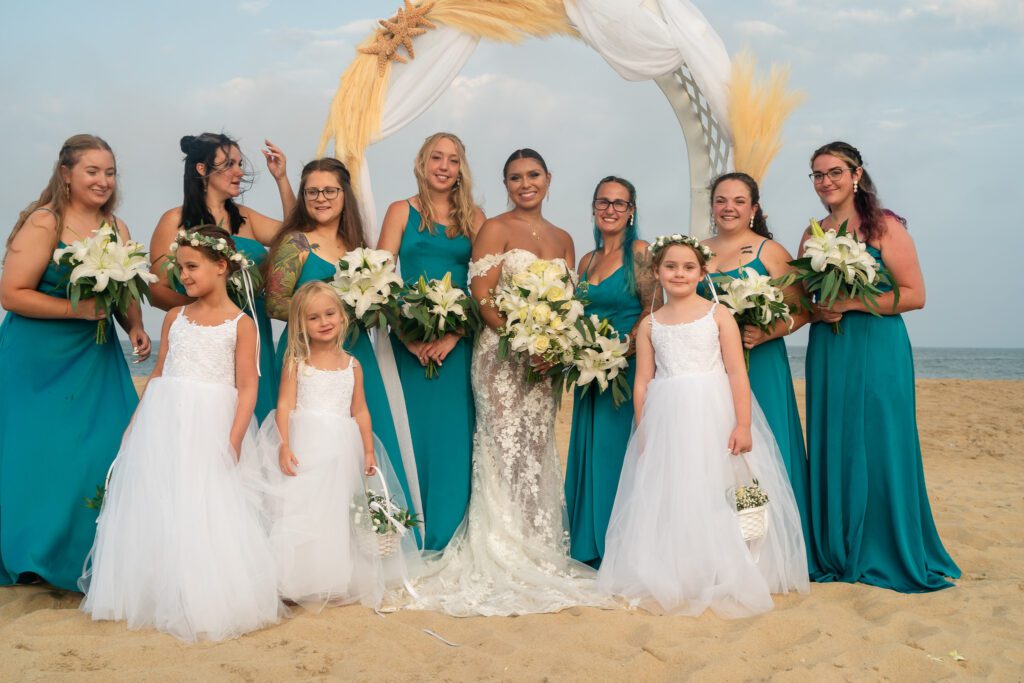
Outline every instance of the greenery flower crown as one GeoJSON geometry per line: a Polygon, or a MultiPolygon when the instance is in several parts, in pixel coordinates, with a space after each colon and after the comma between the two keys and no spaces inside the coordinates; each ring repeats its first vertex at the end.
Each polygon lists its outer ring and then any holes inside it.
{"type": "Polygon", "coordinates": [[[185,229],[179,229],[175,240],[169,247],[173,261],[173,254],[180,246],[205,247],[224,254],[228,260],[239,264],[241,268],[247,269],[254,266],[255,262],[248,258],[241,252],[235,249],[222,237],[217,238],[197,232],[190,232],[185,229]]]}
{"type": "Polygon", "coordinates": [[[655,238],[648,248],[649,253],[653,256],[663,249],[674,244],[686,245],[700,253],[706,263],[715,256],[714,252],[695,238],[689,235],[675,234],[671,235],[666,235],[655,238]]]}

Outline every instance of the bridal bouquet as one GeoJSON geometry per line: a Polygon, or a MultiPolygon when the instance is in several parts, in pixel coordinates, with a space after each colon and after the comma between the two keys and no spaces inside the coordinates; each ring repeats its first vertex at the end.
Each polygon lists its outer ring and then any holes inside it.
{"type": "Polygon", "coordinates": [[[555,377],[560,389],[564,385],[566,369],[572,365],[578,351],[585,343],[589,320],[583,314],[583,303],[572,295],[575,287],[565,267],[551,261],[537,259],[528,269],[502,280],[493,292],[494,305],[507,321],[499,330],[499,357],[505,359],[510,353],[539,358],[552,367],[546,371],[538,372],[530,363],[526,380],[533,383],[544,376],[555,377]]]}
{"type": "Polygon", "coordinates": [[[175,241],[171,243],[165,257],[166,261],[165,266],[169,287],[184,292],[180,279],[180,267],[177,261],[177,250],[181,245],[205,246],[221,253],[230,260],[239,264],[240,268],[228,276],[227,289],[229,297],[239,308],[244,309],[249,305],[248,295],[243,271],[247,272],[253,291],[258,291],[262,284],[262,276],[258,264],[253,260],[248,258],[240,251],[232,249],[225,239],[210,237],[197,233],[191,233],[185,229],[179,229],[175,241]]]}
{"type": "Polygon", "coordinates": [[[583,329],[584,342],[577,349],[571,366],[567,368],[563,380],[565,384],[583,387],[582,395],[586,394],[592,384],[596,382],[601,393],[611,387],[613,402],[616,408],[631,396],[631,388],[624,371],[628,366],[626,355],[629,349],[629,343],[627,339],[622,338],[606,319],[600,319],[595,315],[591,315],[585,322],[583,329]]]}
{"type": "MultiPolygon", "coordinates": [[[[67,289],[71,307],[76,308],[80,300],[90,298],[95,300],[96,310],[123,315],[133,302],[149,299],[149,284],[157,281],[157,276],[151,273],[146,251],[143,245],[131,240],[123,240],[114,228],[106,221],[93,236],[77,241],[54,251],[53,262],[72,268],[67,289]]],[[[95,340],[98,345],[106,342],[106,319],[99,319],[97,323],[95,340]]]]}
{"type": "MultiPolygon", "coordinates": [[[[448,332],[479,329],[479,321],[474,300],[461,289],[452,286],[450,271],[440,280],[432,279],[428,282],[422,275],[416,283],[407,286],[402,292],[401,319],[401,336],[404,340],[429,343],[440,339],[448,332]]],[[[431,359],[426,366],[426,378],[431,379],[438,377],[437,364],[431,359]]]]}
{"type": "MultiPolygon", "coordinates": [[[[795,281],[795,275],[791,274],[775,279],[762,275],[751,267],[740,267],[738,277],[727,277],[715,278],[715,284],[722,293],[720,300],[722,304],[729,308],[739,326],[750,325],[770,334],[777,320],[785,320],[791,329],[793,324],[789,306],[785,303],[783,289],[795,281]]],[[[749,349],[744,348],[744,359],[749,372],[749,349]]]]}
{"type": "MultiPolygon", "coordinates": [[[[398,329],[399,294],[403,284],[396,272],[394,260],[388,251],[365,248],[357,248],[346,253],[339,262],[331,284],[339,293],[343,301],[349,308],[353,318],[363,329],[382,328],[390,324],[394,329],[398,329]]],[[[358,334],[358,326],[351,325],[352,334],[358,334]]]]}
{"type": "MultiPolygon", "coordinates": [[[[808,293],[826,306],[830,306],[839,298],[859,299],[872,314],[879,315],[876,297],[882,293],[878,285],[892,284],[897,303],[899,299],[899,292],[891,276],[866,249],[866,245],[847,232],[847,222],[843,222],[838,231],[834,230],[824,231],[816,220],[811,219],[811,233],[804,246],[804,256],[789,263],[797,269],[796,281],[802,281],[808,293]]],[[[833,323],[833,330],[840,334],[840,323],[833,323]]]]}

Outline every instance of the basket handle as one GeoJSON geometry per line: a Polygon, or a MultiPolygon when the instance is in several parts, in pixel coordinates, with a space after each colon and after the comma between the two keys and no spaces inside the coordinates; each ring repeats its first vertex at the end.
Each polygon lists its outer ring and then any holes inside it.
{"type": "MultiPolygon", "coordinates": [[[[756,482],[756,478],[753,473],[746,455],[747,454],[733,455],[730,453],[730,458],[737,458],[741,460],[747,472],[749,478],[752,483],[756,482]]],[[[734,476],[735,474],[735,467],[734,469],[734,476]]]]}

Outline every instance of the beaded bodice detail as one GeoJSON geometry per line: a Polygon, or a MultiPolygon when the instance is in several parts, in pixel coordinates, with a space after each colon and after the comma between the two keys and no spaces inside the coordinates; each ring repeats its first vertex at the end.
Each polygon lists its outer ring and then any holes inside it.
{"type": "Polygon", "coordinates": [[[714,319],[714,311],[718,304],[713,304],[707,313],[699,319],[687,323],[661,324],[651,315],[651,338],[655,353],[656,378],[724,372],[724,366],[721,355],[718,327],[714,319]]]}
{"type": "Polygon", "coordinates": [[[208,326],[196,324],[187,317],[187,313],[184,308],[171,325],[168,335],[168,351],[163,370],[163,376],[185,378],[203,382],[235,386],[235,355],[237,335],[237,323],[243,313],[218,325],[208,326]]]}
{"type": "Polygon", "coordinates": [[[296,410],[350,417],[354,385],[354,373],[353,368],[356,362],[353,357],[347,368],[339,370],[322,370],[303,363],[299,365],[297,377],[296,410]]]}

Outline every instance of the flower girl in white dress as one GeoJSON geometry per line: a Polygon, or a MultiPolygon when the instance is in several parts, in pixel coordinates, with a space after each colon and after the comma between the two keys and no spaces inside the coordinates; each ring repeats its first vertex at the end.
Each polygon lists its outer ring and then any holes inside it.
{"type": "Polygon", "coordinates": [[[178,237],[176,257],[184,287],[195,302],[169,311],[163,324],[158,362],[113,464],[98,521],[96,536],[79,585],[86,595],[81,608],[97,620],[124,620],[131,629],[151,626],[187,641],[228,639],[276,622],[281,612],[270,546],[259,520],[258,498],[245,484],[239,458],[255,458],[253,412],[258,390],[256,325],[228,298],[227,279],[241,267],[233,242],[227,232],[212,226],[203,226],[178,237]]]}
{"type": "Polygon", "coordinates": [[[704,276],[709,250],[692,237],[676,235],[656,240],[651,249],[658,279],[668,301],[639,328],[634,396],[637,425],[628,447],[606,538],[606,552],[598,577],[599,587],[651,612],[697,616],[709,608],[722,617],[743,617],[773,609],[771,593],[808,592],[809,580],[799,514],[784,465],[763,414],[751,396],[738,328],[729,311],[696,295],[696,287],[704,276]],[[734,487],[749,484],[750,473],[768,496],[767,529],[760,541],[745,542],[736,517],[734,487]]]}
{"type": "Polygon", "coordinates": [[[277,410],[270,413],[258,434],[258,449],[265,479],[269,485],[264,506],[279,579],[278,588],[281,597],[312,609],[357,602],[377,608],[388,585],[406,578],[411,565],[419,560],[413,531],[402,527],[397,551],[387,555],[378,552],[375,543],[359,543],[361,535],[377,541],[369,525],[363,476],[370,478],[370,487],[379,492],[381,476],[397,509],[409,509],[384,450],[374,437],[363,387],[362,369],[357,360],[342,349],[348,323],[345,308],[336,291],[324,282],[312,281],[299,288],[292,299],[289,316],[290,333],[284,358],[277,410]],[[355,519],[362,517],[365,524],[357,525],[355,519]]]}

